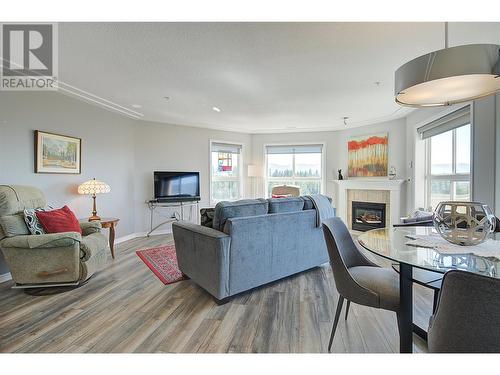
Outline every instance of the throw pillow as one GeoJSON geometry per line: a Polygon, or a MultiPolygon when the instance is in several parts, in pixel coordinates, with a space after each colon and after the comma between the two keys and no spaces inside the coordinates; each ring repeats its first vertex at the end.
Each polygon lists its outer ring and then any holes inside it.
{"type": "Polygon", "coordinates": [[[272,194],[272,198],[287,198],[292,196],[288,194],[287,195],[273,194],[272,194]]]}
{"type": "Polygon", "coordinates": [[[213,221],[215,210],[215,208],[204,208],[200,210],[200,214],[201,224],[203,226],[212,228],[213,226],[213,221]]]}
{"type": "Polygon", "coordinates": [[[62,208],[44,212],[40,211],[36,212],[36,215],[43,227],[46,233],[76,232],[82,234],[79,222],[75,215],[67,205],[62,208]]]}
{"type": "Polygon", "coordinates": [[[45,211],[45,209],[41,208],[37,208],[39,209],[25,209],[24,212],[24,221],[25,221],[29,231],[32,235],[38,235],[45,234],[45,231],[42,226],[36,215],[37,210],[38,211],[45,211]]]}

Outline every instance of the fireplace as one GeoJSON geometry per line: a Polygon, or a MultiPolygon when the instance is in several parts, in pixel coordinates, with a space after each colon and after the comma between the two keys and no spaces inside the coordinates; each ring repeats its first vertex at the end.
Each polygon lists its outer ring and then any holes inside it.
{"type": "Polygon", "coordinates": [[[386,203],[376,203],[368,202],[352,201],[352,229],[360,231],[367,231],[373,229],[380,228],[384,228],[386,225],[386,203]]]}

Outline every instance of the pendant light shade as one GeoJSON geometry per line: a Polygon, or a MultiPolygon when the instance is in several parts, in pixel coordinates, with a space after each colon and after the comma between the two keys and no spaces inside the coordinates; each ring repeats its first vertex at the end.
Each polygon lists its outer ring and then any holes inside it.
{"type": "Polygon", "coordinates": [[[442,49],[416,58],[401,66],[395,73],[395,96],[396,102],[402,105],[415,107],[444,106],[469,101],[496,93],[500,91],[500,67],[499,62],[500,46],[493,44],[471,44],[442,49]]]}

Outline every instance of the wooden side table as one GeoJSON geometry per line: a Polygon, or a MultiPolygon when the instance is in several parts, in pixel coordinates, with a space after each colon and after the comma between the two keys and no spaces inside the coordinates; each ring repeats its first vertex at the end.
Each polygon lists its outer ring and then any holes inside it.
{"type": "Polygon", "coordinates": [[[103,229],[104,228],[109,228],[109,244],[111,252],[112,257],[114,260],[115,256],[114,250],[115,232],[115,228],[120,219],[116,218],[101,218],[100,221],[103,229]]]}

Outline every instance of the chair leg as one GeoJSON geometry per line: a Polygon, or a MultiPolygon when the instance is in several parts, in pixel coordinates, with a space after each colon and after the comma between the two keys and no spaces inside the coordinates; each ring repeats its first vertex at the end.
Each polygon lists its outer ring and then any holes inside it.
{"type": "Polygon", "coordinates": [[[350,300],[347,300],[346,310],[345,315],[345,319],[347,322],[348,315],[350,304],[350,300]]]}
{"type": "Polygon", "coordinates": [[[339,300],[338,300],[336,312],[335,317],[333,324],[329,343],[328,350],[330,353],[333,341],[333,340],[338,322],[342,308],[343,304],[344,298],[343,296],[339,296],[339,300]]]}

